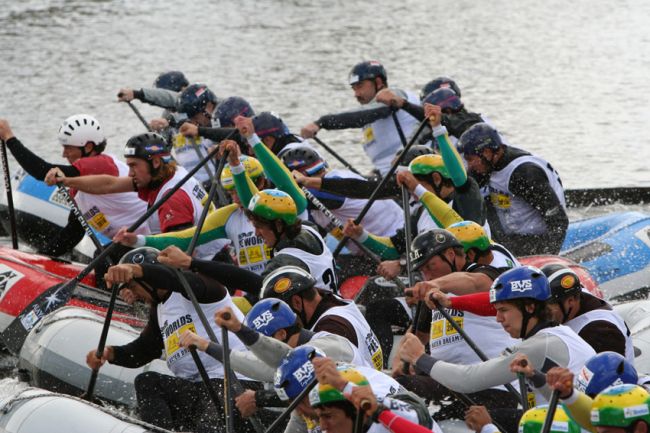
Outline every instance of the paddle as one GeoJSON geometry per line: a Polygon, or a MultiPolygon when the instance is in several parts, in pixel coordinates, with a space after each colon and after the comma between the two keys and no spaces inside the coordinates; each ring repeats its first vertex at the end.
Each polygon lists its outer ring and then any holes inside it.
{"type": "Polygon", "coordinates": [[[317,137],[315,136],[312,138],[322,147],[327,151],[335,158],[340,162],[349,170],[357,174],[361,175],[362,174],[358,171],[349,163],[329,146],[317,137]]]}
{"type": "MultiPolygon", "coordinates": [[[[232,373],[230,361],[229,337],[227,328],[223,327],[221,328],[222,342],[222,352],[224,372],[224,393],[223,397],[224,401],[224,406],[226,421],[226,433],[234,433],[234,423],[232,403],[232,387],[230,378],[232,373]]],[[[225,320],[229,320],[231,315],[227,313],[223,315],[225,320]]]]}
{"type": "Polygon", "coordinates": [[[7,205],[10,219],[11,233],[12,245],[13,249],[18,249],[17,226],[14,206],[13,201],[13,197],[7,153],[6,144],[4,140],[0,140],[0,150],[2,158],[2,162],[6,196],[7,196],[7,205]]]}
{"type": "Polygon", "coordinates": [[[549,433],[552,425],[557,406],[559,399],[559,395],[560,391],[558,389],[554,389],[551,395],[545,420],[542,428],[541,433],[549,433]]]}
{"type": "MultiPolygon", "coordinates": [[[[131,101],[125,101],[127,104],[146,128],[148,132],[153,132],[153,130],[149,125],[146,120],[139,111],[132,103],[131,101]]],[[[118,97],[120,97],[124,94],[120,93],[119,92],[118,97]]]]}
{"type": "Polygon", "coordinates": [[[357,410],[354,427],[353,433],[363,433],[363,428],[365,417],[365,412],[370,408],[371,404],[370,400],[365,399],[361,401],[360,406],[357,410]]]}
{"type": "MultiPolygon", "coordinates": [[[[211,342],[219,344],[215,334],[198,302],[196,297],[187,280],[179,270],[172,267],[188,298],[191,302],[211,342]]],[[[226,371],[224,364],[224,387],[226,384],[226,377],[228,381],[228,384],[232,383],[232,387],[236,395],[243,393],[244,389],[239,380],[231,371],[226,371]]],[[[257,433],[262,433],[264,430],[260,420],[255,416],[251,416],[249,419],[257,433]]],[[[224,397],[223,405],[224,409],[232,406],[227,406],[224,397]]],[[[218,402],[213,400],[215,407],[219,407],[218,402]]],[[[198,357],[197,367],[202,363],[198,357]]],[[[206,386],[210,386],[209,382],[205,382],[206,386]]]]}
{"type": "MultiPolygon", "coordinates": [[[[369,210],[376,199],[379,193],[385,186],[395,172],[410,148],[416,141],[417,137],[427,124],[429,120],[425,118],[420,124],[412,138],[401,153],[396,159],[391,167],[372,193],[361,212],[354,221],[356,225],[359,224],[369,210]]],[[[336,258],[349,239],[346,235],[338,244],[333,253],[334,258],[336,258]]]]}
{"type": "Polygon", "coordinates": [[[197,349],[195,345],[190,345],[189,348],[190,353],[196,365],[200,375],[206,387],[209,396],[213,403],[218,408],[217,402],[219,401],[219,397],[217,393],[210,383],[210,379],[200,358],[197,352],[197,349]]]}
{"type": "Polygon", "coordinates": [[[307,397],[310,392],[318,383],[316,379],[313,379],[299,394],[290,404],[280,415],[268,428],[264,433],[271,433],[284,423],[286,419],[305,397],[307,397]]]}
{"type": "MultiPolygon", "coordinates": [[[[105,259],[117,244],[111,243],[86,266],[77,276],[65,283],[55,285],[47,289],[33,300],[11,323],[0,336],[9,350],[13,353],[17,353],[30,330],[47,314],[59,308],[68,302],[76,285],[96,267],[98,263],[105,259]]],[[[217,153],[219,148],[215,148],[201,161],[194,167],[174,186],[126,230],[132,233],[155,212],[205,164],[217,153]]]]}
{"type": "MultiPolygon", "coordinates": [[[[436,308],[446,320],[467,343],[482,361],[486,362],[489,358],[484,353],[468,335],[464,330],[449,314],[444,307],[441,306],[434,297],[430,294],[428,299],[435,304],[436,308]]],[[[524,396],[521,396],[509,382],[503,386],[514,395],[515,395],[518,400],[523,401],[524,396]]]]}
{"type": "MultiPolygon", "coordinates": [[[[517,375],[520,391],[523,412],[525,412],[529,409],[527,396],[528,394],[524,373],[518,371],[517,375]]],[[[522,367],[526,367],[529,363],[524,359],[519,362],[522,367]]]]}
{"type": "MultiPolygon", "coordinates": [[[[472,400],[468,395],[453,391],[452,392],[459,400],[465,404],[467,408],[468,408],[472,406],[477,406],[477,403],[472,400]]],[[[492,419],[491,423],[496,426],[499,432],[504,433],[508,431],[509,430],[504,429],[498,422],[492,419]]]]}

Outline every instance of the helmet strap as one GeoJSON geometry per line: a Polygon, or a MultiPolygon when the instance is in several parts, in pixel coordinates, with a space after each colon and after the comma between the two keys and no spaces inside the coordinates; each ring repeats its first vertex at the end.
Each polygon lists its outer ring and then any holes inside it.
{"type": "Polygon", "coordinates": [[[154,302],[154,304],[158,304],[162,302],[155,289],[149,284],[145,281],[139,278],[134,278],[134,280],[140,284],[151,296],[154,302]]]}
{"type": "Polygon", "coordinates": [[[457,272],[457,269],[454,263],[448,260],[446,256],[442,253],[438,254],[441,259],[448,264],[452,273],[455,272],[457,272]]]}

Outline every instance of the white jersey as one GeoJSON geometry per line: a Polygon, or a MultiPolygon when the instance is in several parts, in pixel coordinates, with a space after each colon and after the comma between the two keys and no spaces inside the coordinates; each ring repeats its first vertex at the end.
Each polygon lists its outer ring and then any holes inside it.
{"type": "Polygon", "coordinates": [[[577,335],[588,324],[594,321],[605,321],[614,324],[626,339],[625,350],[625,357],[627,361],[633,364],[634,362],[634,347],[631,335],[624,321],[619,314],[612,310],[599,309],[595,309],[578,316],[564,323],[564,325],[570,327],[577,335]]]}
{"type": "MultiPolygon", "coordinates": [[[[393,159],[398,151],[403,148],[403,144],[398,133],[395,122],[392,115],[375,121],[372,123],[364,126],[363,131],[364,138],[363,143],[364,150],[372,162],[374,166],[383,176],[389,171],[393,159]]],[[[396,116],[405,137],[409,136],[417,126],[418,120],[403,110],[397,110],[396,116]]],[[[399,94],[406,97],[408,101],[414,104],[420,105],[420,101],[415,94],[394,89],[399,94]]]]}
{"type": "MultiPolygon", "coordinates": [[[[114,236],[121,227],[128,227],[147,211],[147,204],[140,199],[136,192],[130,192],[107,194],[93,194],[77,191],[74,198],[88,224],[94,229],[110,239],[114,236]]],[[[127,165],[112,155],[103,154],[112,159],[118,170],[118,176],[124,177],[128,176],[129,169],[127,165]]],[[[143,224],[136,229],[134,233],[145,235],[150,234],[148,224],[143,224]]]]}
{"type": "MultiPolygon", "coordinates": [[[[353,357],[350,363],[357,366],[366,366],[374,369],[374,366],[368,362],[367,358],[362,354],[358,347],[353,344],[349,340],[345,339],[347,342],[353,354],[353,357]]],[[[318,344],[318,339],[330,336],[335,334],[325,331],[319,331],[314,334],[307,344],[313,344],[315,347],[320,348],[318,344]]],[[[327,352],[325,350],[325,354],[329,356],[327,352]]],[[[344,337],[337,336],[342,339],[344,337]]]]}
{"type": "Polygon", "coordinates": [[[264,271],[266,264],[271,258],[271,254],[272,250],[265,244],[263,238],[255,234],[255,228],[245,214],[242,208],[238,207],[229,217],[225,225],[225,230],[227,238],[231,241],[235,251],[239,267],[246,269],[259,275],[264,271]]]}
{"type": "Polygon", "coordinates": [[[514,159],[502,169],[491,174],[487,190],[491,202],[506,233],[539,235],[547,232],[548,229],[539,211],[521,198],[512,194],[509,189],[510,178],[515,169],[524,163],[533,163],[541,168],[546,174],[551,187],[555,193],[562,207],[566,207],[564,192],[558,173],[553,169],[549,163],[534,155],[526,155],[514,159]]]}
{"type": "Polygon", "coordinates": [[[302,229],[311,233],[320,243],[323,251],[318,255],[310,253],[301,249],[293,247],[287,247],[275,252],[276,256],[283,254],[287,254],[303,261],[308,267],[311,274],[316,280],[316,288],[331,292],[336,291],[338,287],[338,283],[336,275],[334,259],[325,242],[317,231],[311,227],[303,224],[302,229]]]}
{"type": "MultiPolygon", "coordinates": [[[[203,207],[202,202],[207,198],[207,194],[201,185],[192,177],[179,188],[187,194],[191,201],[193,208],[193,223],[195,224],[199,221],[201,212],[203,207]]],[[[230,241],[223,239],[218,239],[199,245],[196,249],[196,256],[202,258],[211,258],[222,249],[230,241]]],[[[157,202],[162,197],[181,180],[187,175],[187,171],[183,167],[177,166],[173,177],[164,183],[158,192],[154,202],[157,202]]],[[[151,233],[161,233],[161,227],[158,212],[154,212],[154,214],[147,220],[151,233]]]]}
{"type": "MultiPolygon", "coordinates": [[[[211,140],[200,137],[186,137],[178,132],[172,137],[173,145],[174,157],[178,164],[187,170],[191,170],[206,156],[209,151],[209,147],[214,143],[211,140]],[[198,148],[201,157],[196,153],[198,148]]],[[[194,175],[202,184],[206,184],[211,181],[208,169],[205,165],[194,175]]],[[[215,172],[214,165],[209,169],[213,176],[215,172]]],[[[206,163],[211,165],[211,162],[206,163]]]]}
{"type": "Polygon", "coordinates": [[[492,261],[489,265],[496,268],[510,268],[519,267],[522,265],[513,254],[503,246],[497,243],[492,243],[491,250],[493,257],[492,261]]]}
{"type": "MultiPolygon", "coordinates": [[[[195,382],[202,381],[189,350],[180,347],[179,340],[183,332],[189,330],[204,338],[210,338],[202,324],[190,300],[185,298],[179,292],[172,292],[171,296],[164,302],[157,306],[157,319],[164,344],[166,363],[175,376],[195,382]]],[[[244,316],[234,304],[227,293],[225,298],[218,302],[207,304],[200,304],[202,311],[211,323],[215,313],[225,307],[230,307],[240,321],[244,321],[244,316]]],[[[210,378],[224,378],[223,365],[213,357],[199,351],[199,355],[210,378]]],[[[229,333],[229,343],[232,350],[247,350],[235,334],[229,333]]],[[[213,329],[219,343],[221,344],[221,331],[215,324],[213,329]]]]}
{"type": "Polygon", "coordinates": [[[313,325],[312,331],[324,317],[331,316],[339,316],[350,322],[354,329],[356,334],[358,344],[357,346],[364,358],[364,365],[368,365],[378,370],[383,369],[383,358],[382,349],[377,337],[372,330],[361,312],[353,301],[345,301],[347,305],[332,307],[324,312],[313,325]]]}

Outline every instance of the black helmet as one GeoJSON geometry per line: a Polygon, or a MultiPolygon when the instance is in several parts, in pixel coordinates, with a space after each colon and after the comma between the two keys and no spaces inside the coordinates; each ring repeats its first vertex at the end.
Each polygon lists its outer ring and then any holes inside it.
{"type": "Polygon", "coordinates": [[[192,84],[185,89],[181,94],[177,103],[176,111],[179,113],[184,113],[190,118],[202,112],[204,112],[208,103],[213,103],[216,107],[217,103],[217,98],[213,92],[204,84],[192,84]]]}
{"type": "Polygon", "coordinates": [[[157,258],[161,251],[152,247],[140,247],[130,251],[123,255],[119,261],[119,264],[159,264],[157,258]]]}
{"type": "MultiPolygon", "coordinates": [[[[408,149],[406,154],[402,160],[401,163],[402,166],[408,166],[413,160],[419,156],[430,154],[434,154],[432,150],[429,146],[423,145],[413,145],[408,149]]],[[[396,156],[401,155],[402,151],[401,149],[396,156]]]]}
{"type": "Polygon", "coordinates": [[[453,90],[460,99],[461,95],[461,91],[455,81],[448,77],[441,76],[432,80],[423,86],[420,93],[420,101],[424,100],[425,97],[435,90],[442,88],[449,88],[453,90]]]}
{"type": "Polygon", "coordinates": [[[189,81],[187,79],[181,71],[169,71],[159,75],[154,82],[154,87],[168,90],[176,92],[180,92],[183,88],[189,85],[189,81]]]}
{"type": "Polygon", "coordinates": [[[315,278],[307,271],[300,267],[291,265],[281,267],[269,273],[264,279],[262,285],[262,298],[278,298],[288,303],[292,295],[298,294],[315,286],[316,282],[315,278]]]}
{"type": "Polygon", "coordinates": [[[497,130],[485,123],[480,122],[473,125],[464,132],[459,139],[457,145],[458,152],[466,157],[470,155],[478,155],[485,149],[497,150],[503,144],[497,130]]]}
{"type": "Polygon", "coordinates": [[[578,275],[568,267],[560,264],[549,264],[542,267],[541,270],[546,276],[549,282],[551,293],[549,301],[554,302],[559,302],[565,297],[577,295],[583,290],[578,275]]]}
{"type": "Polygon", "coordinates": [[[423,104],[428,103],[434,105],[440,106],[442,110],[447,109],[456,112],[463,108],[463,103],[457,95],[452,89],[448,88],[442,88],[435,90],[426,96],[422,102],[423,104]]]}
{"type": "Polygon", "coordinates": [[[366,61],[359,63],[353,67],[349,75],[349,84],[352,85],[365,80],[373,80],[377,77],[382,78],[383,82],[387,83],[387,74],[383,65],[379,61],[366,61]]]}
{"type": "Polygon", "coordinates": [[[144,159],[149,160],[154,156],[161,156],[166,163],[170,160],[170,150],[164,138],[158,134],[152,133],[144,133],[131,137],[126,143],[124,151],[124,156],[144,159]]]}
{"type": "Polygon", "coordinates": [[[234,118],[238,116],[252,117],[256,114],[250,104],[244,99],[240,97],[234,96],[225,99],[221,101],[214,112],[213,121],[213,125],[216,127],[234,127],[234,118]]]}
{"type": "Polygon", "coordinates": [[[256,133],[260,139],[269,136],[275,137],[276,139],[290,134],[289,129],[279,116],[270,112],[263,112],[253,117],[253,125],[256,133]]]}
{"type": "Polygon", "coordinates": [[[430,258],[443,252],[449,248],[462,247],[461,243],[456,239],[452,233],[444,229],[432,229],[417,236],[413,239],[411,246],[410,257],[413,269],[416,270],[423,266],[430,258]]]}
{"type": "Polygon", "coordinates": [[[292,148],[282,153],[282,159],[285,165],[291,170],[297,170],[309,176],[319,172],[327,167],[327,163],[322,158],[315,150],[307,146],[302,146],[298,147],[292,148]]]}

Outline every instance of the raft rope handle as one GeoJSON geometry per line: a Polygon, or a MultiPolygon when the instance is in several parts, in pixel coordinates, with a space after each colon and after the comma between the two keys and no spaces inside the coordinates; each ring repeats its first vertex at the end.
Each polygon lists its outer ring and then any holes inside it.
{"type": "Polygon", "coordinates": [[[14,405],[24,401],[28,401],[33,399],[45,397],[60,397],[83,403],[114,417],[121,421],[129,423],[143,427],[153,432],[168,433],[173,433],[173,432],[131,417],[115,409],[103,407],[78,397],[52,392],[23,396],[23,394],[28,391],[41,391],[41,388],[31,387],[27,387],[19,392],[18,394],[5,402],[0,401],[0,413],[7,414],[12,410],[14,405]]]}

